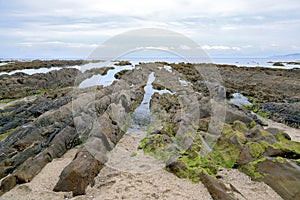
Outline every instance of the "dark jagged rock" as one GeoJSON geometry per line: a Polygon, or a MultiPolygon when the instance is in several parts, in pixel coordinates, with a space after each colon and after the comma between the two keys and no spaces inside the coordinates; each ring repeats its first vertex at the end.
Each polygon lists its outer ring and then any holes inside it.
{"type": "Polygon", "coordinates": [[[202,182],[208,190],[214,200],[233,200],[234,198],[228,193],[227,192],[225,188],[224,184],[221,183],[217,180],[211,177],[204,173],[201,173],[200,177],[202,182]]]}
{"type": "Polygon", "coordinates": [[[167,163],[166,167],[168,171],[169,171],[177,176],[183,178],[188,178],[186,177],[185,177],[185,173],[187,170],[187,168],[184,163],[176,161],[172,161],[174,162],[167,163]]]}
{"type": "Polygon", "coordinates": [[[60,178],[58,182],[54,188],[54,191],[63,191],[67,192],[71,191],[73,192],[73,196],[81,195],[85,194],[85,190],[88,185],[89,185],[93,186],[94,182],[94,177],[97,176],[103,166],[103,164],[92,156],[87,150],[83,148],[76,155],[74,159],[63,171],[60,176],[60,178]]]}
{"type": "Polygon", "coordinates": [[[14,70],[25,69],[35,69],[42,68],[61,67],[72,66],[81,65],[89,62],[90,61],[78,60],[35,60],[26,62],[22,62],[15,60],[10,63],[5,65],[0,66],[0,71],[3,72],[9,72],[14,70]]]}
{"type": "Polygon", "coordinates": [[[59,88],[67,87],[71,87],[75,86],[79,84],[84,80],[91,77],[96,74],[106,74],[108,70],[113,69],[113,67],[103,67],[105,68],[94,69],[90,69],[83,73],[77,69],[73,68],[65,68],[58,70],[54,70],[47,73],[39,73],[30,75],[23,73],[17,73],[10,75],[4,75],[0,76],[0,84],[1,88],[0,95],[0,99],[14,99],[28,96],[33,95],[41,95],[48,92],[48,90],[53,89],[55,90],[59,88]]]}
{"type": "Polygon", "coordinates": [[[270,160],[265,160],[267,161],[261,162],[258,164],[256,170],[265,175],[262,180],[275,190],[283,199],[288,200],[294,200],[299,198],[300,192],[300,171],[299,166],[295,166],[297,165],[286,161],[283,161],[283,163],[270,160]]]}
{"type": "MultiPolygon", "coordinates": [[[[123,90],[119,92],[117,90],[109,96],[112,101],[107,106],[104,113],[95,121],[93,121],[93,125],[89,132],[89,136],[85,142],[83,148],[79,149],[75,158],[63,171],[60,176],[60,178],[53,191],[72,191],[74,196],[78,195],[85,194],[85,190],[88,185],[93,186],[93,181],[107,160],[106,155],[117,143],[125,132],[123,128],[128,120],[128,112],[134,107],[137,102],[135,101],[141,101],[141,96],[134,101],[136,95],[140,96],[139,90],[132,92],[129,90],[123,90]]],[[[83,107],[86,105],[84,104],[77,104],[76,106],[83,107]]],[[[100,98],[100,102],[107,100],[104,98],[100,98]]],[[[83,124],[76,124],[80,126],[83,124]]],[[[80,109],[86,109],[85,107],[80,109]]],[[[81,129],[83,128],[77,127],[81,129]]]]}
{"type": "Polygon", "coordinates": [[[273,120],[274,119],[279,122],[284,122],[289,125],[293,127],[299,128],[300,126],[300,102],[288,103],[272,103],[268,102],[261,105],[261,110],[265,112],[271,116],[273,116],[273,120]]]}
{"type": "Polygon", "coordinates": [[[0,76],[0,87],[1,85],[0,99],[12,99],[19,98],[31,95],[40,94],[49,89],[69,86],[73,86],[75,79],[80,72],[79,70],[71,68],[64,68],[66,69],[56,70],[52,71],[45,74],[38,73],[38,74],[29,75],[22,73],[18,73],[11,75],[4,75],[0,76]]]}

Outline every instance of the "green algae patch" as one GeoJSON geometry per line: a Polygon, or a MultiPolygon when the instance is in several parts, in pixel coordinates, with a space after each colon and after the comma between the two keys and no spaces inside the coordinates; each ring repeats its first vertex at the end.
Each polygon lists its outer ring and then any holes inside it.
{"type": "Polygon", "coordinates": [[[222,126],[222,134],[224,134],[226,138],[229,138],[234,135],[234,130],[233,130],[231,125],[226,123],[223,123],[222,126]]]}
{"type": "Polygon", "coordinates": [[[175,145],[172,146],[173,141],[175,141],[175,137],[169,137],[169,134],[173,132],[173,129],[168,130],[166,129],[162,132],[165,134],[153,134],[149,135],[140,142],[139,148],[144,150],[144,153],[152,156],[158,159],[166,161],[173,157],[176,164],[173,165],[171,169],[166,168],[166,170],[170,171],[180,178],[188,178],[192,183],[196,183],[200,181],[201,173],[206,173],[207,175],[214,176],[218,171],[218,166],[215,161],[209,153],[204,156],[200,154],[202,147],[202,142],[199,135],[196,134],[190,147],[186,150],[181,150],[177,148],[171,148],[175,145]]]}
{"type": "Polygon", "coordinates": [[[256,126],[256,122],[255,121],[251,121],[250,124],[250,128],[254,128],[256,126]]]}
{"type": "Polygon", "coordinates": [[[229,141],[222,138],[221,137],[213,148],[212,157],[216,162],[219,165],[226,168],[231,168],[235,166],[241,150],[239,149],[237,145],[234,144],[229,141]]]}
{"type": "Polygon", "coordinates": [[[0,103],[3,104],[1,103],[5,104],[13,101],[16,99],[0,99],[0,103]]]}
{"type": "Polygon", "coordinates": [[[247,131],[248,129],[247,125],[244,123],[240,121],[237,120],[233,122],[233,128],[238,131],[243,132],[247,131]]]}
{"type": "Polygon", "coordinates": [[[165,132],[168,136],[173,137],[176,135],[176,130],[174,126],[174,125],[167,123],[165,123],[163,127],[163,131],[165,131],[165,132]]]}
{"type": "Polygon", "coordinates": [[[277,156],[279,157],[274,158],[272,161],[274,162],[285,163],[285,159],[281,157],[277,156]]]}
{"type": "Polygon", "coordinates": [[[137,156],[137,152],[132,152],[130,155],[130,157],[134,157],[137,156]]]}
{"type": "Polygon", "coordinates": [[[167,145],[173,140],[170,137],[164,134],[153,134],[146,137],[142,140],[141,141],[139,147],[138,145],[138,149],[143,149],[145,154],[148,154],[158,159],[166,161],[169,157],[172,152],[170,151],[169,153],[168,148],[171,145],[167,145]]]}
{"type": "Polygon", "coordinates": [[[247,126],[246,126],[242,121],[240,125],[239,121],[235,121],[236,123],[237,129],[234,130],[233,128],[230,124],[224,123],[221,125],[223,126],[222,133],[228,139],[235,135],[238,142],[242,147],[246,142],[247,140],[243,132],[239,130],[248,130],[247,126]]]}
{"type": "Polygon", "coordinates": [[[242,146],[247,142],[247,138],[245,137],[244,133],[237,131],[235,133],[238,143],[242,146]]]}
{"type": "Polygon", "coordinates": [[[265,148],[258,143],[256,142],[248,142],[247,145],[249,149],[249,152],[253,158],[258,158],[265,152],[265,148]]]}
{"type": "Polygon", "coordinates": [[[259,132],[260,132],[262,136],[266,138],[267,137],[272,137],[273,139],[274,135],[262,129],[260,129],[259,132]]]}
{"type": "Polygon", "coordinates": [[[292,159],[293,157],[298,159],[300,156],[300,143],[295,141],[288,140],[281,132],[278,132],[277,135],[276,135],[279,141],[272,144],[272,147],[275,149],[279,149],[286,152],[289,152],[294,155],[291,156],[292,159]]]}
{"type": "Polygon", "coordinates": [[[243,165],[238,169],[245,173],[249,176],[254,180],[255,180],[259,179],[264,178],[264,174],[261,173],[256,170],[256,167],[258,163],[263,162],[267,159],[266,158],[263,158],[256,160],[245,165],[243,165]]]}
{"type": "Polygon", "coordinates": [[[18,129],[20,128],[18,126],[17,128],[11,129],[7,131],[2,134],[0,134],[0,142],[1,142],[12,133],[18,129]]]}
{"type": "Polygon", "coordinates": [[[202,142],[198,134],[194,137],[194,140],[192,144],[187,151],[180,151],[178,157],[176,161],[183,164],[186,168],[186,172],[180,176],[178,177],[184,178],[188,178],[192,183],[196,183],[200,181],[200,178],[202,173],[206,173],[208,175],[213,177],[217,174],[218,170],[218,166],[215,161],[209,153],[201,156],[202,142]]]}
{"type": "Polygon", "coordinates": [[[262,147],[265,149],[269,147],[272,147],[272,145],[264,141],[260,141],[259,143],[261,146],[262,147]]]}
{"type": "Polygon", "coordinates": [[[200,155],[195,157],[190,157],[190,155],[185,155],[187,156],[181,156],[177,161],[184,163],[187,168],[187,170],[184,176],[185,176],[194,183],[196,183],[200,181],[200,176],[202,172],[203,172],[211,176],[213,176],[218,172],[218,168],[214,162],[213,160],[212,160],[208,157],[201,157],[200,155]]]}
{"type": "Polygon", "coordinates": [[[278,149],[282,150],[286,152],[289,152],[293,154],[291,157],[291,158],[295,157],[293,158],[299,158],[300,156],[300,143],[298,142],[287,140],[283,141],[280,141],[273,144],[272,146],[274,149],[278,149]]]}

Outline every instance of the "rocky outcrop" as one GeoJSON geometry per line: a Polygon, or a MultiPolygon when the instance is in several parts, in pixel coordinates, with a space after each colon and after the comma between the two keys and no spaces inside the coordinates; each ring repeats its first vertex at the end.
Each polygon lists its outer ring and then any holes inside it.
{"type": "MultiPolygon", "coordinates": [[[[122,71],[115,76],[118,80],[108,87],[97,86],[83,89],[70,87],[95,74],[105,74],[110,68],[93,69],[82,73],[75,69],[64,69],[44,74],[28,75],[21,73],[0,76],[1,91],[0,98],[18,98],[34,93],[41,94],[29,99],[12,104],[0,110],[0,134],[8,136],[0,144],[0,195],[8,191],[19,184],[29,182],[51,161],[62,156],[67,150],[80,145],[76,155],[73,160],[62,172],[53,190],[57,191],[72,192],[74,196],[84,194],[87,187],[93,186],[95,178],[107,161],[107,153],[112,150],[126,132],[129,120],[129,115],[142,101],[144,93],[143,89],[151,72],[155,73],[154,87],[157,91],[164,90],[164,94],[154,93],[149,103],[152,116],[143,125],[150,123],[148,136],[141,141],[139,148],[159,159],[165,161],[167,170],[182,178],[187,178],[194,182],[202,182],[207,188],[214,199],[233,199],[231,194],[235,192],[215,177],[220,168],[237,168],[255,180],[262,181],[266,183],[285,199],[295,199],[299,194],[300,183],[299,172],[300,144],[290,140],[289,134],[277,129],[265,129],[262,122],[249,111],[234,107],[224,101],[223,89],[206,81],[193,64],[183,64],[153,63],[139,65],[133,70],[122,71]],[[172,66],[172,71],[164,69],[165,65],[172,66]],[[220,90],[220,96],[213,90],[220,90]]],[[[234,92],[240,92],[261,103],[259,109],[291,125],[298,124],[298,115],[299,87],[295,87],[299,81],[299,70],[278,70],[258,68],[249,69],[230,66],[217,66],[224,79],[224,84],[228,88],[227,97],[234,92]],[[274,84],[278,84],[278,88],[274,89],[274,84]]]]}
{"type": "MultiPolygon", "coordinates": [[[[144,152],[166,161],[166,169],[181,178],[187,178],[194,182],[202,182],[208,189],[214,199],[231,198],[230,196],[226,196],[226,189],[214,179],[219,167],[232,168],[237,168],[248,175],[254,180],[258,180],[263,181],[270,186],[281,196],[285,199],[293,199],[299,191],[300,185],[300,180],[298,176],[299,168],[296,164],[300,156],[300,144],[290,140],[288,135],[277,129],[264,129],[262,125],[257,124],[251,116],[230,106],[226,106],[226,117],[223,123],[215,124],[211,123],[212,112],[209,108],[205,115],[200,115],[199,128],[196,134],[192,136],[189,148],[182,148],[180,142],[185,140],[177,140],[178,136],[181,118],[175,113],[180,113],[184,112],[182,107],[176,102],[177,94],[172,95],[166,94],[160,95],[156,93],[151,102],[151,106],[153,110],[160,110],[160,113],[169,113],[166,116],[166,121],[155,122],[157,126],[161,125],[162,129],[150,133],[141,143],[140,148],[144,149],[144,152]],[[211,153],[207,149],[207,142],[211,137],[216,137],[215,143],[212,147],[211,153]],[[216,135],[210,132],[221,129],[221,135],[216,135]],[[281,174],[290,178],[286,178],[279,184],[281,174]],[[214,128],[209,128],[209,126],[217,126],[214,128]],[[291,186],[291,191],[287,190],[291,186]]],[[[205,108],[211,106],[208,101],[200,101],[199,105],[205,108]]],[[[186,136],[190,137],[191,133],[186,136]]]]}
{"type": "MultiPolygon", "coordinates": [[[[142,100],[142,93],[140,89],[136,88],[134,92],[130,90],[128,86],[123,82],[124,85],[117,89],[112,94],[96,100],[97,104],[105,105],[106,99],[109,98],[110,102],[102,115],[92,122],[93,124],[89,131],[89,135],[82,148],[78,150],[77,156],[74,159],[63,171],[60,176],[60,178],[53,191],[72,191],[74,196],[78,195],[85,194],[85,190],[88,185],[93,185],[94,178],[96,177],[107,160],[106,154],[117,144],[126,130],[126,123],[128,123],[128,114],[134,107],[138,103],[142,100]]],[[[79,109],[85,110],[85,104],[75,104],[75,106],[83,107],[79,109]]],[[[81,127],[76,127],[80,130],[81,130],[81,127]]],[[[77,124],[77,126],[81,126],[81,124],[77,124]]],[[[84,111],[88,113],[88,110],[84,111]]]]}
{"type": "Polygon", "coordinates": [[[9,64],[4,65],[0,66],[0,72],[9,72],[14,70],[27,69],[50,68],[53,67],[61,67],[72,66],[81,65],[92,61],[76,60],[37,60],[21,62],[16,60],[12,60],[14,61],[9,62],[9,64]]]}
{"type": "Polygon", "coordinates": [[[76,86],[84,80],[90,77],[95,74],[102,74],[102,75],[106,74],[108,70],[112,69],[112,67],[107,67],[103,68],[87,70],[84,74],[77,69],[73,68],[66,68],[59,70],[54,70],[45,74],[41,73],[30,75],[23,73],[16,73],[12,75],[0,75],[0,85],[1,89],[0,94],[0,99],[14,99],[28,96],[33,95],[41,95],[45,94],[49,90],[53,89],[55,90],[59,88],[76,86]]]}
{"type": "Polygon", "coordinates": [[[271,116],[272,116],[272,118],[278,122],[282,122],[287,124],[290,126],[298,128],[300,127],[300,100],[299,102],[289,103],[276,103],[270,102],[261,104],[261,110],[271,116]]]}
{"type": "Polygon", "coordinates": [[[83,148],[76,154],[76,155],[73,162],[66,167],[60,176],[60,180],[59,181],[56,185],[54,189],[54,191],[62,191],[66,192],[73,191],[73,196],[81,195],[85,194],[85,190],[88,185],[94,186],[94,177],[97,176],[101,169],[103,165],[102,163],[94,158],[89,151],[83,148]]]}

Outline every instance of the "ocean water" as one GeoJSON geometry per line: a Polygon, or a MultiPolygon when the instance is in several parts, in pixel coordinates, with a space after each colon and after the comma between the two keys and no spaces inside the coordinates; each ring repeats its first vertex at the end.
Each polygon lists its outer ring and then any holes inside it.
{"type": "MultiPolygon", "coordinates": [[[[259,66],[261,67],[276,68],[289,69],[296,68],[300,68],[300,65],[291,65],[283,64],[286,66],[273,66],[273,63],[269,62],[299,62],[300,60],[288,57],[284,58],[275,58],[277,57],[271,58],[250,58],[240,57],[242,58],[234,57],[212,57],[207,56],[207,58],[203,59],[197,59],[201,64],[201,60],[205,63],[209,62],[219,64],[225,64],[248,67],[255,67],[259,66]]],[[[188,62],[188,59],[181,56],[168,51],[158,50],[141,50],[128,53],[115,59],[118,60],[126,60],[130,61],[133,66],[141,62],[156,62],[161,61],[171,63],[188,62]]],[[[18,72],[22,72],[31,75],[37,73],[45,73],[49,72],[53,70],[58,70],[62,68],[58,67],[53,67],[51,68],[30,69],[16,70],[8,73],[6,72],[0,72],[0,75],[6,74],[10,75],[18,72]]],[[[78,66],[71,66],[71,68],[76,68],[83,72],[89,69],[103,67],[107,66],[111,66],[116,63],[112,61],[103,61],[105,62],[89,63],[84,65],[78,66]]],[[[3,59],[3,63],[0,63],[0,67],[9,63],[10,62],[3,59]]],[[[25,61],[21,59],[20,61],[25,61]]]]}
{"type": "Polygon", "coordinates": [[[137,132],[141,130],[146,130],[146,129],[153,119],[151,119],[150,110],[150,101],[152,96],[156,91],[160,94],[164,94],[166,93],[173,94],[172,92],[166,89],[162,90],[157,90],[153,88],[152,84],[155,80],[155,73],[153,72],[149,75],[148,80],[146,85],[144,88],[145,92],[144,97],[141,103],[135,110],[131,116],[130,123],[129,121],[128,131],[132,133],[137,132]]]}
{"type": "MultiPolygon", "coordinates": [[[[119,72],[123,70],[131,70],[135,67],[131,65],[126,65],[124,66],[114,66],[115,68],[111,70],[108,71],[106,75],[94,75],[90,78],[87,79],[80,83],[79,88],[84,88],[99,85],[101,85],[105,87],[109,86],[116,80],[114,76],[119,72]]],[[[100,67],[104,67],[104,64],[103,66],[100,67]]]]}
{"type": "Polygon", "coordinates": [[[300,65],[291,65],[283,64],[286,66],[273,66],[273,63],[269,63],[272,62],[294,62],[298,60],[288,59],[261,58],[211,58],[212,63],[221,64],[226,64],[239,66],[244,67],[242,66],[249,67],[258,67],[256,66],[271,68],[289,69],[296,68],[300,68],[300,65]]]}

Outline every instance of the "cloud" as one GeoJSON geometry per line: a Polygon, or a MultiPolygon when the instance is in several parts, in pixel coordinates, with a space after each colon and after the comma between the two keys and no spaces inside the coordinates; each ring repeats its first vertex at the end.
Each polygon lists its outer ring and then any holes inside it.
{"type": "MultiPolygon", "coordinates": [[[[159,0],[146,1],[134,0],[112,0],[108,1],[100,0],[65,0],[55,1],[45,0],[41,1],[29,0],[0,1],[0,46],[2,50],[9,46],[13,56],[14,48],[28,48],[33,46],[42,50],[42,45],[63,48],[69,51],[71,46],[88,49],[94,44],[100,44],[111,37],[122,32],[138,28],[155,27],[169,29],[183,34],[203,45],[206,50],[223,52],[227,51],[249,53],[256,53],[253,51],[263,46],[265,51],[271,52],[275,49],[285,51],[290,49],[295,50],[294,46],[300,46],[300,41],[296,39],[300,34],[300,12],[299,14],[300,4],[299,0],[290,0],[274,2],[273,0],[266,0],[262,1],[256,0],[229,0],[225,1],[217,0],[213,1],[207,0],[167,0],[163,1],[159,0]],[[243,47],[251,44],[251,49],[243,47]],[[276,47],[269,45],[275,43],[276,47]]],[[[5,50],[0,51],[0,56],[5,50]]]]}
{"type": "Polygon", "coordinates": [[[225,46],[219,45],[221,46],[213,46],[205,45],[201,47],[202,49],[207,50],[222,50],[220,51],[229,50],[239,51],[242,49],[239,47],[235,47],[225,46]]]}
{"type": "Polygon", "coordinates": [[[17,45],[25,47],[37,47],[42,46],[53,47],[57,47],[74,48],[87,48],[92,49],[97,47],[100,45],[95,44],[77,43],[70,43],[58,41],[38,41],[34,42],[23,42],[17,43],[17,45]]]}

